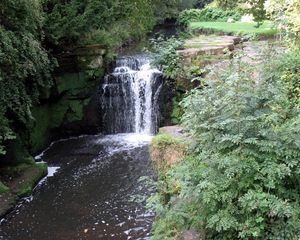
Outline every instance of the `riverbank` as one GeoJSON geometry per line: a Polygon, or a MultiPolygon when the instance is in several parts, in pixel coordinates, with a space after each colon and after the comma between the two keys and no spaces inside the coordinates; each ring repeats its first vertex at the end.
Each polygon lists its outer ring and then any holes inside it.
{"type": "MultiPolygon", "coordinates": [[[[283,42],[270,41],[244,42],[230,54],[229,58],[212,61],[207,67],[207,71],[201,78],[197,78],[200,84],[194,89],[186,93],[181,104],[183,115],[181,119],[184,129],[179,132],[187,132],[194,139],[187,147],[187,154],[176,161],[171,153],[180,156],[176,151],[180,148],[180,142],[176,132],[169,131],[169,135],[159,135],[153,139],[151,156],[155,165],[162,166],[157,168],[158,177],[155,183],[157,193],[149,199],[157,214],[152,231],[154,240],[167,239],[217,239],[222,238],[235,239],[239,238],[270,239],[279,234],[294,236],[290,239],[297,239],[299,235],[298,197],[294,198],[287,193],[291,192],[299,197],[298,169],[289,165],[294,161],[298,162],[299,156],[299,108],[289,91],[290,87],[282,80],[289,76],[289,81],[294,81],[295,68],[298,69],[299,64],[292,65],[293,61],[299,61],[299,55],[290,54],[284,46],[283,42]],[[297,181],[290,186],[291,176],[285,169],[292,172],[292,181],[297,181]],[[288,208],[292,211],[291,215],[285,214],[288,208]],[[274,205],[284,207],[278,210],[274,205]],[[156,164],[161,159],[162,164],[156,164]],[[275,172],[280,173],[280,179],[275,172]],[[260,220],[256,221],[259,214],[260,220]]],[[[185,62],[196,65],[203,55],[197,54],[185,62]]],[[[202,40],[198,42],[186,40],[189,44],[202,47],[202,40]]]]}
{"type": "Polygon", "coordinates": [[[47,165],[43,163],[33,163],[31,164],[23,164],[13,167],[2,167],[0,170],[1,173],[0,178],[1,179],[0,184],[0,218],[1,218],[11,211],[15,206],[18,201],[23,197],[29,196],[36,185],[41,179],[47,175],[47,165]]]}

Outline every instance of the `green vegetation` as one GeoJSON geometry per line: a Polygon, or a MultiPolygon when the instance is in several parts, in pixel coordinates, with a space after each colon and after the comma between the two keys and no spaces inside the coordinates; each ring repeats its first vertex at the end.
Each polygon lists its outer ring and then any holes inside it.
{"type": "Polygon", "coordinates": [[[297,51],[291,52],[287,54],[283,55],[277,63],[276,67],[273,72],[272,70],[273,77],[279,77],[281,80],[284,86],[287,91],[287,94],[289,98],[289,101],[294,105],[299,108],[300,106],[300,53],[298,49],[297,51]]]}
{"type": "Polygon", "coordinates": [[[240,9],[240,11],[244,13],[251,14],[253,17],[255,22],[257,22],[256,28],[257,27],[259,27],[266,18],[266,13],[265,4],[266,0],[220,0],[216,0],[217,5],[223,9],[232,9],[236,8],[240,9]]]}
{"type": "Polygon", "coordinates": [[[183,111],[179,104],[183,97],[183,94],[180,94],[178,91],[176,95],[176,96],[173,97],[172,102],[173,106],[172,109],[171,118],[172,124],[180,124],[181,119],[183,112],[183,111]]]}
{"type": "Polygon", "coordinates": [[[0,181],[0,194],[3,193],[10,191],[8,190],[10,189],[6,186],[0,181]]]}
{"type": "MultiPolygon", "coordinates": [[[[300,214],[299,207],[300,197],[299,166],[300,148],[299,139],[300,133],[299,102],[300,98],[299,89],[300,78],[299,71],[300,60],[299,49],[299,37],[297,30],[297,20],[290,17],[298,11],[297,1],[288,4],[283,1],[270,0],[273,6],[271,13],[276,23],[284,24],[287,41],[281,44],[289,43],[291,47],[285,54],[271,50],[264,52],[263,59],[256,61],[255,59],[247,60],[247,56],[236,55],[229,65],[226,73],[215,68],[203,79],[197,78],[201,85],[187,93],[180,105],[184,112],[183,116],[180,120],[193,139],[188,157],[169,168],[159,172],[156,184],[157,194],[149,199],[149,203],[156,211],[157,217],[153,225],[153,239],[182,239],[183,233],[188,230],[195,230],[205,239],[283,239],[298,240],[300,236],[300,214]],[[289,22],[276,21],[280,16],[289,22]]],[[[243,34],[272,35],[277,33],[271,22],[266,22],[258,28],[252,23],[200,22],[202,23],[190,23],[193,28],[217,29],[218,31],[243,34]]],[[[201,56],[190,63],[197,66],[202,65],[201,56]]]]}
{"type": "Polygon", "coordinates": [[[258,28],[257,28],[255,23],[247,23],[237,22],[233,23],[223,22],[194,22],[190,23],[191,30],[192,29],[198,29],[202,30],[207,31],[211,30],[212,31],[225,33],[243,35],[254,34],[258,36],[274,36],[277,32],[276,28],[272,22],[266,21],[258,28]]]}
{"type": "Polygon", "coordinates": [[[180,143],[180,141],[172,136],[173,135],[167,134],[157,134],[152,140],[152,144],[154,147],[163,148],[164,148],[171,145],[180,143]]]}
{"type": "MultiPolygon", "coordinates": [[[[253,72],[259,71],[237,58],[229,71],[218,79],[211,80],[207,79],[205,88],[193,91],[182,103],[185,110],[183,121],[185,126],[190,132],[196,142],[192,157],[183,162],[167,173],[169,179],[180,186],[180,191],[169,198],[170,202],[157,202],[158,221],[154,225],[154,239],[175,239],[182,230],[192,228],[205,233],[208,239],[287,239],[296,239],[300,236],[299,205],[300,196],[299,169],[299,131],[300,127],[299,108],[295,107],[289,100],[288,92],[279,75],[262,74],[259,79],[253,79],[253,72]]],[[[270,72],[270,59],[266,59],[266,63],[260,72],[270,72]]],[[[273,63],[273,71],[277,71],[277,65],[273,63]]],[[[174,186],[169,181],[166,186],[174,186]]],[[[163,184],[162,193],[166,191],[163,184]]]]}
{"type": "Polygon", "coordinates": [[[300,29],[300,23],[299,19],[300,13],[300,2],[296,0],[287,1],[275,0],[267,0],[266,3],[266,10],[271,19],[276,22],[280,29],[282,33],[286,36],[286,40],[289,42],[291,47],[292,45],[295,49],[299,49],[300,43],[300,39],[299,35],[300,29]]]}
{"type": "Polygon", "coordinates": [[[93,44],[97,43],[107,47],[112,47],[119,46],[133,38],[139,38],[152,28],[155,22],[154,11],[150,1],[140,0],[134,2],[130,1],[113,1],[109,0],[99,1],[94,0],[90,1],[85,1],[73,0],[71,1],[45,1],[44,6],[46,14],[45,26],[46,40],[48,45],[53,46],[59,46],[64,47],[69,46],[73,47],[79,44],[93,44]]]}
{"type": "Polygon", "coordinates": [[[181,70],[182,64],[182,57],[178,54],[177,50],[183,47],[183,42],[180,40],[176,38],[172,37],[172,38],[166,40],[162,38],[159,38],[155,40],[153,39],[151,43],[151,53],[153,56],[154,60],[152,64],[162,69],[166,78],[172,79],[176,79],[176,78],[181,70]]]}
{"type": "Polygon", "coordinates": [[[230,19],[232,19],[235,21],[239,21],[241,18],[241,14],[239,11],[235,10],[223,10],[219,8],[211,8],[207,7],[207,8],[200,10],[202,9],[188,9],[180,13],[178,19],[178,23],[185,26],[188,26],[190,22],[226,22],[230,19]]]}
{"type": "MultiPolygon", "coordinates": [[[[80,47],[87,45],[96,45],[106,50],[104,62],[114,56],[118,49],[124,45],[142,38],[150,31],[156,23],[167,18],[172,18],[177,16],[179,12],[194,5],[195,1],[176,0],[172,1],[142,0],[133,1],[91,0],[87,1],[75,0],[66,1],[62,0],[44,0],[7,0],[0,3],[1,14],[0,19],[0,156],[6,155],[6,147],[16,138],[21,138],[24,142],[24,146],[28,147],[28,136],[36,124],[32,112],[32,108],[40,105],[40,99],[44,103],[51,99],[51,104],[62,96],[61,87],[67,92],[73,91],[73,87],[69,82],[64,86],[54,77],[53,70],[58,67],[54,57],[63,55],[72,52],[80,47]],[[58,85],[60,97],[56,93],[56,86],[58,85]]],[[[71,102],[71,109],[76,115],[75,120],[79,119],[82,111],[76,102],[71,102]]],[[[103,69],[96,70],[88,68],[89,77],[93,79],[103,74],[103,69]]],[[[89,90],[79,89],[81,93],[89,90]]],[[[83,83],[74,82],[76,86],[83,83]]]]}
{"type": "Polygon", "coordinates": [[[0,154],[6,154],[3,145],[4,141],[15,138],[15,131],[24,130],[32,117],[30,112],[30,108],[32,104],[37,102],[41,88],[48,88],[51,84],[50,73],[51,65],[47,53],[41,45],[40,40],[42,36],[40,30],[43,20],[41,12],[41,5],[39,1],[31,0],[27,1],[21,0],[17,1],[13,0],[9,0],[0,2],[1,13],[0,20],[0,90],[0,119],[1,124],[0,131],[0,154]],[[13,121],[13,125],[10,123],[13,121]]]}
{"type": "Polygon", "coordinates": [[[47,165],[45,164],[39,163],[41,164],[29,165],[23,165],[16,167],[12,169],[13,173],[19,175],[21,180],[19,181],[20,185],[11,190],[19,197],[22,197],[27,196],[31,193],[34,187],[38,182],[42,178],[47,174],[47,165]]]}

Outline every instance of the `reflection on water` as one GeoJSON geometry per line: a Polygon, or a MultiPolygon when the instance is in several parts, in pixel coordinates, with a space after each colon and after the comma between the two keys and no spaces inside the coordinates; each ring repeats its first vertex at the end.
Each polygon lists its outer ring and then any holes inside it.
{"type": "Polygon", "coordinates": [[[37,186],[33,195],[23,200],[19,206],[2,223],[0,233],[0,240],[48,240],[99,239],[148,239],[153,218],[153,214],[144,208],[145,203],[137,203],[130,200],[133,195],[140,194],[149,195],[148,190],[137,180],[142,176],[148,176],[152,174],[149,158],[148,145],[151,137],[143,135],[129,134],[120,134],[104,136],[83,136],[59,141],[52,144],[44,153],[40,155],[39,159],[48,163],[50,167],[48,177],[37,186]]]}

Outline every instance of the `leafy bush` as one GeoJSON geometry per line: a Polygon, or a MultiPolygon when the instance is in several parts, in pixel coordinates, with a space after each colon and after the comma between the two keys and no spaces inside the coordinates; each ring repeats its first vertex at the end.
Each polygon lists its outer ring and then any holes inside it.
{"type": "Polygon", "coordinates": [[[236,21],[240,20],[241,18],[241,13],[236,10],[224,10],[217,8],[206,8],[201,10],[199,9],[192,9],[186,10],[180,13],[178,20],[178,23],[182,25],[186,26],[191,22],[208,22],[212,21],[227,22],[229,18],[231,18],[236,21]]]}
{"type": "Polygon", "coordinates": [[[277,67],[275,71],[271,71],[275,76],[273,77],[279,76],[284,86],[287,90],[289,99],[296,107],[300,107],[300,51],[294,51],[296,52],[291,52],[282,56],[277,63],[277,67]]]}
{"type": "Polygon", "coordinates": [[[178,39],[174,37],[170,38],[166,40],[164,38],[160,37],[157,39],[152,39],[151,42],[151,48],[150,50],[153,57],[153,61],[152,64],[161,69],[166,77],[170,79],[176,79],[177,76],[183,65],[182,57],[178,54],[177,50],[183,47],[183,42],[178,39]]]}
{"type": "Polygon", "coordinates": [[[206,239],[299,239],[300,233],[300,212],[299,208],[300,192],[300,173],[299,168],[300,154],[299,150],[300,122],[299,108],[290,103],[288,94],[279,77],[262,74],[265,68],[260,71],[251,67],[237,58],[230,71],[216,79],[206,81],[206,88],[199,90],[194,90],[182,103],[185,110],[183,122],[196,141],[195,148],[196,156],[184,162],[175,169],[169,172],[169,179],[175,179],[180,182],[180,193],[173,195],[168,203],[158,203],[158,215],[159,219],[154,226],[155,239],[171,239],[184,229],[195,228],[206,233],[206,239]],[[160,226],[166,226],[165,236],[160,226]]]}
{"type": "Polygon", "coordinates": [[[164,75],[167,79],[176,81],[176,88],[183,91],[191,89],[193,84],[192,81],[198,81],[199,76],[203,75],[204,72],[201,66],[190,66],[185,62],[183,57],[178,53],[178,50],[182,49],[185,43],[180,39],[173,37],[166,39],[160,37],[157,39],[151,39],[151,46],[149,52],[153,58],[152,64],[159,68],[163,71],[164,75]]]}
{"type": "MultiPolygon", "coordinates": [[[[139,38],[152,28],[155,22],[153,7],[149,1],[141,0],[133,2],[128,0],[124,1],[113,1],[109,0],[97,1],[99,0],[83,1],[79,0],[65,1],[60,0],[52,1],[48,0],[44,2],[44,9],[46,13],[45,30],[47,43],[51,46],[61,47],[72,46],[81,44],[81,40],[85,39],[86,35],[93,34],[98,31],[111,35],[108,37],[113,41],[111,43],[107,41],[101,42],[93,42],[95,45],[96,43],[106,45],[109,47],[114,43],[119,44],[121,39],[123,43],[128,40],[128,35],[133,38],[139,38]],[[116,37],[117,41],[112,38],[116,37]]],[[[102,38],[94,38],[98,40],[102,38]]]]}
{"type": "Polygon", "coordinates": [[[152,145],[159,148],[164,148],[171,145],[175,144],[179,144],[180,142],[179,140],[175,138],[171,135],[167,134],[159,134],[155,136],[152,141],[152,145]]]}
{"type": "Polygon", "coordinates": [[[300,34],[299,36],[300,28],[300,22],[299,18],[300,12],[300,2],[296,0],[287,1],[273,0],[266,0],[266,2],[265,7],[268,14],[278,25],[279,29],[285,34],[290,44],[290,45],[295,47],[295,49],[299,49],[300,43],[300,34]]]}

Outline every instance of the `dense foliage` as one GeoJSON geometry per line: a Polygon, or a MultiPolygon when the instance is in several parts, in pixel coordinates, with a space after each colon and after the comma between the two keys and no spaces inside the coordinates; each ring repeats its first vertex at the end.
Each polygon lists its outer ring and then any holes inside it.
{"type": "Polygon", "coordinates": [[[279,29],[281,29],[283,33],[285,33],[289,41],[295,48],[299,48],[300,44],[300,2],[297,0],[291,0],[287,1],[279,0],[267,0],[265,4],[265,7],[267,12],[274,21],[279,25],[279,29]]]}
{"type": "Polygon", "coordinates": [[[153,25],[166,19],[177,18],[178,14],[183,10],[191,8],[196,4],[196,0],[175,0],[169,1],[147,0],[135,0],[137,1],[127,0],[123,1],[119,0],[114,1],[110,0],[105,0],[101,1],[95,0],[87,0],[83,1],[77,0],[68,1],[56,0],[54,1],[46,0],[44,4],[44,9],[47,14],[45,27],[46,39],[49,45],[54,45],[65,46],[77,44],[90,44],[98,43],[110,47],[120,46],[125,42],[135,38],[139,38],[152,29],[153,25]]]}
{"type": "Polygon", "coordinates": [[[52,55],[57,55],[83,45],[98,44],[109,50],[108,55],[115,52],[121,46],[131,41],[141,39],[158,21],[177,16],[180,11],[191,7],[195,4],[194,0],[187,1],[179,0],[166,1],[150,0],[100,0],[6,0],[0,2],[0,108],[0,154],[4,154],[5,150],[3,145],[5,141],[16,137],[19,133],[28,128],[33,119],[31,115],[31,109],[33,105],[38,103],[40,93],[51,86],[52,55]]]}
{"type": "Polygon", "coordinates": [[[254,20],[258,23],[258,27],[262,22],[262,21],[266,19],[266,10],[264,5],[265,5],[266,0],[217,0],[218,5],[223,9],[228,9],[239,8],[245,13],[252,14],[254,18],[254,20]]]}
{"type": "MultiPolygon", "coordinates": [[[[261,72],[238,59],[231,69],[223,75],[218,74],[212,78],[208,78],[205,83],[206,88],[195,90],[182,102],[185,112],[183,119],[185,127],[189,130],[196,142],[193,155],[180,165],[165,174],[166,178],[160,181],[159,187],[160,194],[154,197],[159,218],[154,226],[154,239],[175,239],[180,236],[180,232],[186,229],[193,228],[205,234],[207,239],[299,239],[300,233],[299,202],[300,198],[299,165],[300,154],[299,150],[300,122],[299,108],[290,101],[290,89],[282,80],[285,71],[289,72],[293,68],[287,60],[282,63],[273,63],[269,57],[261,72]],[[167,203],[162,201],[166,193],[173,193],[167,203]],[[177,191],[173,192],[175,184],[177,191]]],[[[296,56],[287,56],[286,59],[292,60],[296,56]]]]}
{"type": "Polygon", "coordinates": [[[146,0],[130,1],[116,1],[106,0],[102,1],[94,0],[83,1],[79,0],[65,1],[58,0],[54,1],[45,1],[44,8],[47,14],[46,17],[45,27],[46,39],[48,43],[52,45],[67,46],[71,44],[71,46],[90,43],[91,44],[98,43],[108,47],[116,45],[120,45],[131,38],[136,38],[140,37],[152,28],[155,22],[153,9],[150,1],[146,0]]]}
{"type": "Polygon", "coordinates": [[[30,108],[33,102],[37,101],[39,93],[40,87],[49,87],[51,83],[50,78],[50,62],[47,54],[41,45],[41,30],[43,22],[43,17],[41,13],[41,7],[38,0],[8,0],[6,1],[1,1],[0,6],[1,11],[0,20],[0,106],[0,153],[5,153],[2,145],[4,140],[10,139],[14,137],[14,131],[18,128],[24,128],[24,126],[31,118],[30,108]]]}
{"type": "Polygon", "coordinates": [[[186,26],[187,26],[189,22],[227,22],[229,18],[230,19],[237,21],[241,19],[241,14],[239,11],[235,10],[223,10],[219,8],[212,8],[208,7],[202,10],[198,9],[188,9],[184,11],[181,12],[178,19],[179,24],[186,26]]]}
{"type": "Polygon", "coordinates": [[[290,102],[297,107],[300,107],[300,53],[299,51],[295,51],[284,55],[280,58],[276,65],[277,67],[272,72],[274,78],[279,77],[281,80],[283,85],[287,91],[288,97],[290,102]]]}
{"type": "Polygon", "coordinates": [[[183,47],[183,42],[173,37],[172,38],[165,40],[164,38],[152,39],[151,42],[151,53],[153,57],[153,65],[160,68],[163,72],[166,78],[172,79],[176,79],[183,66],[182,61],[182,57],[178,54],[177,50],[183,47]]]}

